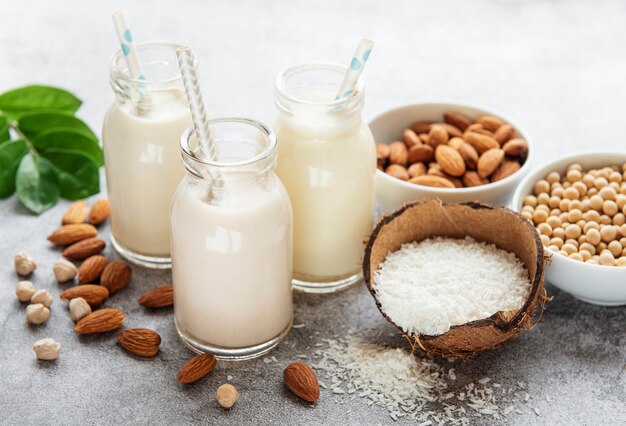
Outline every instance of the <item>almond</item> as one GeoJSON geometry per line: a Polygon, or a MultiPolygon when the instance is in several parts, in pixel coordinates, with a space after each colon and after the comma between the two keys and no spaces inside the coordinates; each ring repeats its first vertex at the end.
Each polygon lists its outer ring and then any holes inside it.
{"type": "Polygon", "coordinates": [[[403,166],[407,163],[408,157],[408,153],[406,145],[401,141],[395,141],[390,144],[390,149],[389,160],[391,164],[398,164],[403,166]]]}
{"type": "Polygon", "coordinates": [[[481,124],[484,129],[494,132],[498,130],[504,123],[500,118],[490,115],[485,115],[477,118],[475,123],[481,124]]]}
{"type": "Polygon", "coordinates": [[[411,129],[405,129],[403,132],[403,140],[407,147],[409,147],[409,148],[414,145],[418,145],[422,143],[417,133],[416,133],[411,129]]]}
{"type": "Polygon", "coordinates": [[[424,121],[422,122],[414,122],[410,127],[415,133],[419,134],[424,133],[428,133],[430,130],[432,123],[433,122],[428,121],[424,121]]]}
{"type": "Polygon", "coordinates": [[[477,165],[477,169],[479,176],[484,178],[490,176],[502,162],[504,158],[505,154],[503,150],[498,148],[494,148],[487,151],[481,155],[478,161],[477,165]]]}
{"type": "Polygon", "coordinates": [[[216,360],[214,356],[210,354],[202,354],[194,357],[184,364],[180,369],[177,375],[177,381],[187,384],[192,383],[204,377],[212,371],[216,364],[216,360]]]}
{"type": "Polygon", "coordinates": [[[442,125],[433,124],[430,129],[429,134],[428,145],[435,149],[439,145],[448,143],[449,136],[447,130],[442,125]]]}
{"type": "Polygon", "coordinates": [[[421,133],[418,135],[422,143],[427,144],[428,142],[428,137],[429,139],[428,133],[421,133]]]}
{"type": "Polygon", "coordinates": [[[109,290],[110,295],[114,294],[125,287],[130,281],[132,277],[132,271],[129,265],[122,261],[115,261],[108,264],[103,271],[101,277],[101,285],[109,290]]]}
{"type": "Polygon", "coordinates": [[[81,297],[93,308],[100,306],[105,302],[109,295],[108,289],[99,285],[87,284],[70,288],[61,293],[60,298],[67,302],[75,298],[81,297]]]}
{"type": "Polygon", "coordinates": [[[124,318],[124,313],[117,309],[111,308],[107,308],[95,311],[79,320],[75,327],[75,331],[79,334],[92,334],[103,333],[117,329],[123,324],[124,318]]]}
{"type": "Polygon", "coordinates": [[[377,143],[376,148],[377,159],[379,163],[384,163],[385,160],[389,157],[390,151],[389,145],[385,144],[378,144],[377,143]]]}
{"type": "Polygon", "coordinates": [[[500,145],[503,145],[515,136],[515,130],[511,125],[507,124],[502,124],[494,134],[494,139],[496,139],[500,145]]]}
{"type": "Polygon", "coordinates": [[[517,160],[504,160],[500,166],[495,170],[491,176],[491,182],[496,182],[500,180],[504,179],[510,176],[519,170],[521,166],[517,160]]]}
{"type": "Polygon", "coordinates": [[[49,241],[57,245],[69,245],[78,241],[93,237],[97,234],[97,229],[93,226],[89,224],[69,224],[63,226],[52,233],[48,238],[49,241]]]}
{"type": "Polygon", "coordinates": [[[453,125],[445,123],[438,123],[438,125],[443,126],[446,130],[450,138],[451,137],[461,137],[463,133],[460,129],[453,125]]]}
{"type": "Polygon", "coordinates": [[[443,177],[447,177],[447,176],[443,171],[441,167],[438,163],[434,162],[429,164],[429,167],[427,173],[429,175],[431,175],[443,177]]]}
{"type": "Polygon", "coordinates": [[[435,157],[437,162],[441,167],[444,172],[452,176],[462,176],[466,170],[466,165],[460,153],[450,146],[444,144],[437,147],[435,151],[435,157]]]}
{"type": "Polygon", "coordinates": [[[412,164],[408,169],[408,172],[410,177],[414,177],[424,175],[426,174],[426,168],[424,164],[422,163],[414,163],[416,164],[412,164]]]}
{"type": "Polygon", "coordinates": [[[109,263],[106,257],[100,255],[96,255],[88,258],[82,263],[78,271],[78,284],[84,284],[94,282],[96,282],[100,277],[105,268],[109,263]]]}
{"type": "Polygon", "coordinates": [[[418,145],[415,145],[411,147],[408,153],[408,163],[413,164],[418,162],[422,162],[426,163],[431,161],[434,157],[434,152],[433,148],[428,145],[422,144],[418,145]]]}
{"type": "Polygon", "coordinates": [[[167,307],[173,305],[173,285],[168,285],[160,287],[149,290],[142,295],[138,300],[139,304],[149,308],[158,308],[167,307]]]}
{"type": "Polygon", "coordinates": [[[528,146],[527,142],[523,139],[517,138],[518,139],[513,139],[509,141],[504,144],[503,149],[506,155],[513,157],[525,156],[528,150],[528,146]]]}
{"type": "Polygon", "coordinates": [[[108,199],[100,199],[95,202],[92,207],[89,213],[89,223],[96,225],[100,224],[105,221],[108,217],[110,213],[110,205],[108,199]]]}
{"type": "Polygon", "coordinates": [[[88,213],[88,207],[85,201],[80,200],[75,202],[70,205],[64,214],[62,218],[62,225],[73,224],[78,224],[83,223],[86,221],[88,213]]]}
{"type": "Polygon", "coordinates": [[[466,187],[471,187],[484,185],[489,183],[489,181],[485,178],[481,178],[476,171],[467,171],[463,177],[463,182],[466,187]]]}
{"type": "Polygon", "coordinates": [[[440,176],[428,175],[422,175],[424,176],[419,176],[409,179],[409,182],[416,184],[421,185],[432,187],[445,188],[455,188],[454,184],[449,180],[445,178],[440,176]]]}
{"type": "Polygon", "coordinates": [[[89,257],[100,253],[104,249],[106,244],[104,240],[100,238],[96,237],[91,237],[93,238],[88,238],[75,243],[66,248],[62,253],[63,256],[69,259],[74,260],[83,260],[89,257]]]}
{"type": "Polygon", "coordinates": [[[464,132],[472,123],[470,119],[464,115],[456,112],[450,112],[444,114],[444,121],[449,124],[454,126],[464,132]]]}
{"type": "Polygon", "coordinates": [[[467,143],[460,137],[453,137],[448,141],[448,145],[457,150],[458,151],[459,151],[462,144],[467,143]]]}
{"type": "Polygon", "coordinates": [[[391,164],[385,171],[385,173],[391,176],[401,180],[405,180],[405,181],[409,179],[409,174],[406,168],[400,165],[396,164],[391,164]]]}
{"type": "Polygon", "coordinates": [[[471,131],[464,133],[463,137],[477,152],[477,153],[481,155],[485,152],[490,149],[496,148],[500,148],[500,144],[492,137],[471,131]]]}
{"type": "Polygon", "coordinates": [[[459,152],[463,159],[467,167],[471,169],[476,169],[477,164],[479,156],[477,152],[472,145],[464,141],[459,150],[459,152]]]}
{"type": "Polygon", "coordinates": [[[318,400],[320,395],[320,389],[317,377],[312,369],[306,364],[302,362],[296,362],[285,368],[283,376],[284,382],[288,389],[297,396],[309,402],[314,402],[318,400]]]}
{"type": "Polygon", "coordinates": [[[126,350],[136,355],[144,357],[149,357],[154,356],[158,353],[158,349],[161,342],[159,334],[152,330],[145,328],[131,328],[124,330],[117,335],[117,339],[120,346],[126,350]]]}

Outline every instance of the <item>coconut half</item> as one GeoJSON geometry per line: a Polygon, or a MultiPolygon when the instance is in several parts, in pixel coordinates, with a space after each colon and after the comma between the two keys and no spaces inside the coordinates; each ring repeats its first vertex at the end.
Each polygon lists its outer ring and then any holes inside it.
{"type": "Polygon", "coordinates": [[[546,299],[543,280],[544,258],[543,246],[535,227],[520,215],[504,207],[492,206],[473,202],[461,204],[446,204],[437,199],[406,204],[380,219],[366,243],[363,265],[364,279],[367,286],[383,316],[399,330],[409,341],[414,349],[419,348],[427,353],[456,358],[470,357],[482,351],[494,348],[514,338],[521,330],[533,328],[533,316],[538,323],[546,299]],[[479,241],[495,244],[499,248],[516,254],[528,269],[531,285],[522,308],[512,311],[500,311],[486,318],[451,327],[449,331],[436,336],[408,334],[383,312],[375,290],[374,275],[389,253],[397,251],[404,243],[415,242],[438,236],[459,239],[470,236],[479,241]]]}

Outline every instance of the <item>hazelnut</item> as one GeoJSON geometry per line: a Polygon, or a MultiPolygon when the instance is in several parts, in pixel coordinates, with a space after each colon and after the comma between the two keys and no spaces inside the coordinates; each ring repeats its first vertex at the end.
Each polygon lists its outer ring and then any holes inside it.
{"type": "Polygon", "coordinates": [[[229,409],[237,402],[239,398],[239,394],[236,388],[231,384],[226,383],[219,386],[216,392],[216,398],[220,406],[224,408],[229,409]]]}
{"type": "Polygon", "coordinates": [[[38,304],[33,304],[29,305],[26,309],[26,319],[27,323],[38,325],[43,323],[47,321],[50,315],[50,310],[41,303],[36,303],[38,304]]]}
{"type": "Polygon", "coordinates": [[[18,299],[22,302],[26,302],[31,300],[31,298],[36,291],[36,289],[32,282],[28,281],[19,281],[16,286],[16,295],[18,299]]]}
{"type": "Polygon", "coordinates": [[[86,301],[86,300],[81,297],[76,297],[78,298],[71,299],[69,303],[69,308],[71,316],[74,321],[78,321],[91,313],[91,309],[90,305],[86,301]]]}
{"type": "Polygon", "coordinates": [[[72,280],[76,275],[78,271],[77,267],[71,262],[65,259],[60,259],[54,263],[53,270],[55,276],[58,282],[64,282],[72,280]]]}
{"type": "Polygon", "coordinates": [[[49,338],[45,338],[38,341],[33,344],[32,348],[35,354],[37,359],[42,360],[55,360],[59,356],[61,345],[53,339],[49,338]]]}
{"type": "Polygon", "coordinates": [[[40,289],[33,294],[30,300],[31,304],[41,304],[45,306],[47,308],[52,304],[53,300],[53,298],[48,291],[44,289],[40,289]]]}
{"type": "Polygon", "coordinates": [[[18,274],[22,276],[28,276],[36,269],[37,265],[33,258],[28,254],[24,252],[19,252],[21,253],[16,254],[14,259],[14,263],[15,269],[18,274]]]}

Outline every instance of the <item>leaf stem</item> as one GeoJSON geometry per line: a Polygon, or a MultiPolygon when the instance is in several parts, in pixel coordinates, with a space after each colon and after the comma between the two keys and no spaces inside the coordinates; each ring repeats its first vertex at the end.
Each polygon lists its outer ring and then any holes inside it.
{"type": "MultiPolygon", "coordinates": [[[[39,154],[34,147],[32,142],[19,128],[18,122],[12,119],[7,118],[7,122],[10,128],[17,134],[20,139],[24,140],[25,143],[30,153],[35,157],[39,157],[39,154]]],[[[2,115],[1,111],[0,115],[2,115]]]]}

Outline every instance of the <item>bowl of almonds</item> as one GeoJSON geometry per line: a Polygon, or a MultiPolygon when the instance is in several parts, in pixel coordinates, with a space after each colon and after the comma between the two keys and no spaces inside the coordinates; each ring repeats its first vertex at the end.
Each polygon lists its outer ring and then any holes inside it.
{"type": "Polygon", "coordinates": [[[611,306],[626,305],[626,152],[594,152],[573,155],[553,161],[534,171],[520,184],[514,195],[512,206],[538,229],[546,253],[552,258],[545,272],[548,282],[582,300],[594,304],[611,306]]]}
{"type": "Polygon", "coordinates": [[[406,202],[435,197],[447,202],[481,201],[493,204],[508,204],[516,187],[530,168],[533,152],[524,133],[508,120],[482,109],[457,104],[443,103],[428,103],[407,105],[390,110],[375,117],[369,124],[376,142],[377,160],[376,192],[378,201],[383,211],[391,211],[406,202]]]}

